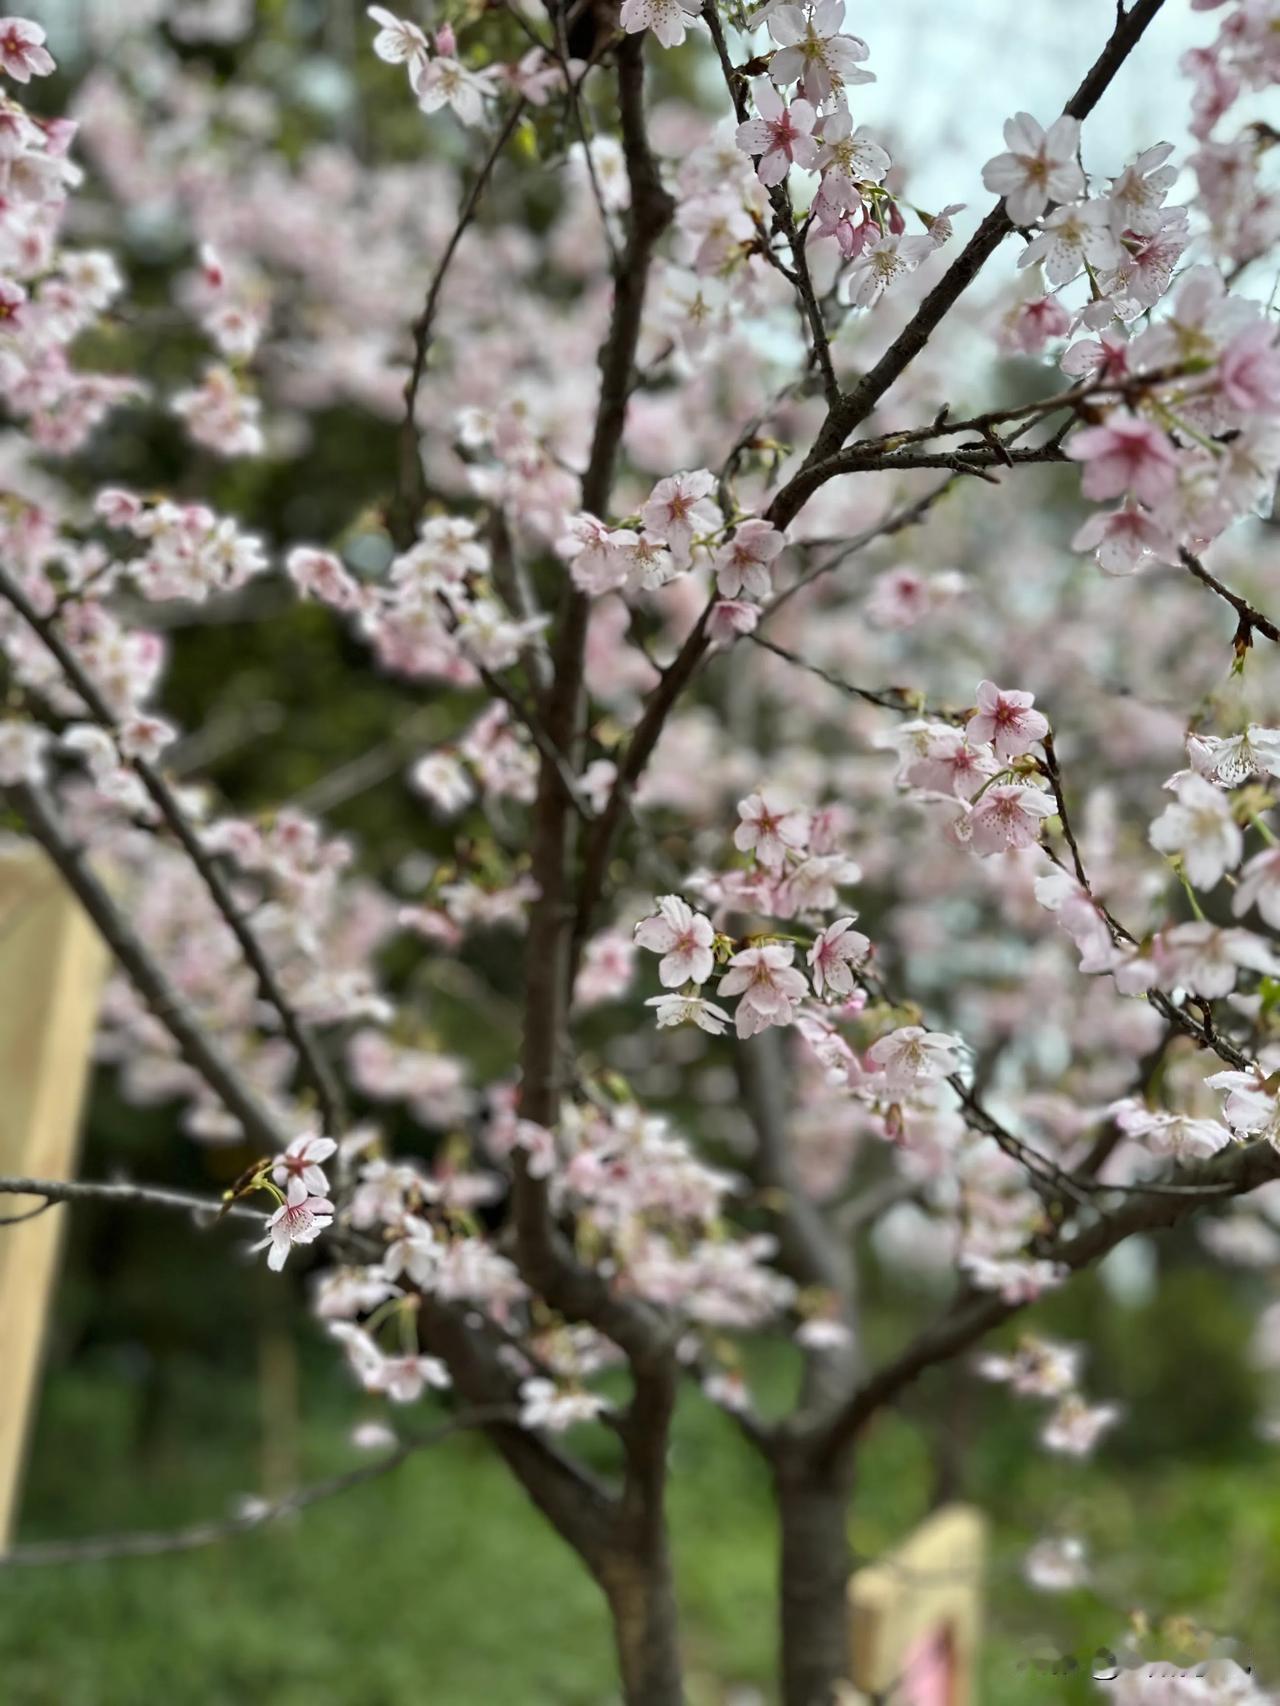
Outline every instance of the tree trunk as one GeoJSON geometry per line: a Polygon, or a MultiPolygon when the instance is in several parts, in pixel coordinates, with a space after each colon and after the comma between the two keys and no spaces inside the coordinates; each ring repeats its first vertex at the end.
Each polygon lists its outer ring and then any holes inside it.
{"type": "Polygon", "coordinates": [[[847,1532],[847,1512],[853,1477],[853,1450],[845,1449],[834,1460],[815,1463],[807,1453],[783,1450],[774,1463],[774,1485],[781,1530],[780,1590],[782,1706],[832,1706],[838,1683],[849,1678],[851,1657],[848,1594],[851,1558],[847,1532]]]}
{"type": "Polygon", "coordinates": [[[620,1545],[611,1551],[599,1574],[612,1614],[617,1655],[626,1706],[682,1706],[685,1700],[679,1644],[677,1609],[669,1550],[664,1533],[632,1546],[620,1545]]]}

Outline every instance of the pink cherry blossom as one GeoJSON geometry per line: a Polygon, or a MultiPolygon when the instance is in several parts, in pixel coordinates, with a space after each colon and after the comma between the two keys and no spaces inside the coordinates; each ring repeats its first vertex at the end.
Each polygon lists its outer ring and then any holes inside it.
{"type": "Polygon", "coordinates": [[[870,939],[853,929],[854,917],[848,916],[838,920],[819,933],[807,955],[815,990],[820,997],[825,995],[848,996],[854,992],[854,968],[866,958],[871,948],[870,939]]]}
{"type": "Polygon", "coordinates": [[[1050,796],[1036,788],[1011,784],[998,784],[986,790],[958,824],[959,839],[968,841],[979,857],[1024,849],[1038,843],[1042,819],[1052,815],[1056,808],[1050,796]]]}
{"type": "Polygon", "coordinates": [[[807,845],[810,825],[807,815],[784,804],[772,794],[761,791],[741,801],[738,807],[740,822],[734,834],[734,845],[742,852],[753,852],[759,863],[770,869],[781,868],[789,852],[799,851],[807,845]]]}
{"type": "Polygon", "coordinates": [[[806,169],[813,167],[818,157],[818,146],[812,134],[817,114],[809,101],[799,97],[787,106],[768,80],[756,79],[751,88],[758,117],[739,123],[736,134],[737,146],[746,153],[758,157],[757,171],[760,182],[768,186],[781,183],[794,163],[806,169]]]}
{"type": "Polygon", "coordinates": [[[714,476],[705,469],[671,476],[659,481],[641,509],[641,517],[648,533],[665,544],[678,565],[685,566],[690,561],[694,539],[700,531],[712,532],[720,525],[720,513],[711,496],[717,487],[714,476]]]}
{"type": "Polygon", "coordinates": [[[959,1069],[960,1059],[957,1050],[957,1039],[950,1034],[930,1032],[917,1025],[900,1028],[879,1039],[868,1051],[868,1060],[881,1072],[886,1090],[892,1095],[910,1094],[921,1087],[938,1082],[959,1069]]]}
{"type": "Polygon", "coordinates": [[[635,940],[638,946],[663,955],[658,968],[660,981],[669,988],[677,988],[687,982],[701,984],[710,977],[714,964],[712,946],[715,936],[713,925],[703,914],[694,912],[680,896],[668,895],[659,899],[657,913],[641,921],[635,928],[635,940]]]}
{"type": "Polygon", "coordinates": [[[1008,151],[990,159],[983,168],[983,185],[1004,198],[1009,218],[1017,225],[1029,225],[1041,215],[1049,201],[1069,202],[1084,191],[1084,180],[1076,159],[1080,126],[1076,120],[1064,116],[1056,119],[1047,131],[1028,113],[1018,113],[1004,124],[1004,137],[1008,151]]]}
{"type": "Polygon", "coordinates": [[[1177,453],[1166,434],[1152,423],[1123,410],[1113,411],[1104,425],[1085,429],[1072,437],[1066,447],[1069,456],[1086,464],[1082,485],[1086,497],[1103,500],[1130,493],[1146,504],[1158,504],[1174,488],[1178,467],[1177,453]]]}
{"type": "Polygon", "coordinates": [[[331,1225],[335,1212],[334,1204],[325,1197],[310,1194],[302,1177],[294,1176],[289,1179],[286,1199],[267,1220],[268,1234],[254,1249],[269,1249],[268,1266],[277,1273],[283,1268],[294,1244],[309,1244],[331,1225]]]}
{"type": "Polygon", "coordinates": [[[1180,858],[1189,883],[1198,888],[1213,888],[1240,861],[1243,849],[1242,834],[1233,817],[1229,800],[1221,791],[1199,775],[1188,773],[1177,783],[1175,800],[1150,824],[1149,843],[1160,852],[1180,858]]]}
{"type": "Polygon", "coordinates": [[[337,1152],[338,1145],[333,1139],[316,1134],[305,1134],[292,1140],[285,1150],[275,1158],[271,1176],[282,1189],[299,1179],[311,1197],[322,1198],[327,1195],[329,1183],[322,1164],[337,1152]]]}
{"type": "Polygon", "coordinates": [[[55,70],[55,62],[45,46],[46,33],[38,24],[26,19],[9,17],[0,19],[0,70],[23,85],[33,76],[41,77],[49,75],[55,70]]]}
{"type": "Polygon", "coordinates": [[[740,951],[728,961],[729,968],[718,987],[720,997],[741,996],[734,1016],[738,1035],[745,1038],[771,1025],[791,1024],[797,1005],[809,991],[802,973],[793,968],[794,948],[791,943],[768,943],[740,951]]]}
{"type": "Polygon", "coordinates": [[[977,710],[969,719],[966,732],[971,742],[990,742],[998,758],[1007,760],[1028,751],[1050,731],[1047,719],[1033,708],[1035,696],[1024,691],[999,689],[993,682],[985,680],[978,685],[976,697],[977,710]]]}

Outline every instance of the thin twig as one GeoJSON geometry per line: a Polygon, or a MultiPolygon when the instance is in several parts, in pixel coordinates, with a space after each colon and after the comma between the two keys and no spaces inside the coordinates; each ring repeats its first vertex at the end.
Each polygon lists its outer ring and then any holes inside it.
{"type": "Polygon", "coordinates": [[[20,1177],[0,1177],[0,1195],[30,1195],[43,1197],[45,1209],[62,1203],[107,1202],[118,1206],[152,1208],[185,1213],[198,1220],[227,1218],[250,1219],[261,1226],[266,1217],[264,1213],[247,1205],[225,1203],[219,1199],[129,1182],[69,1181],[20,1177]]]}
{"type": "Polygon", "coordinates": [[[39,1542],[16,1547],[0,1557],[0,1569],[102,1561],[117,1558],[167,1555],[211,1545],[258,1529],[390,1473],[417,1452],[439,1444],[464,1431],[517,1422],[519,1411],[497,1407],[456,1416],[429,1432],[406,1439],[392,1451],[370,1463],[324,1479],[273,1501],[256,1505],[231,1518],[196,1523],[176,1530],[110,1534],[77,1541],[39,1542]]]}

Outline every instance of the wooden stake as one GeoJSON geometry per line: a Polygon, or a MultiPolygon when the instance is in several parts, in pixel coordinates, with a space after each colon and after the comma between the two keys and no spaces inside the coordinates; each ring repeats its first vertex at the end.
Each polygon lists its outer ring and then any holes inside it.
{"type": "MultiPolygon", "coordinates": [[[[22,846],[0,852],[0,1174],[57,1179],[72,1176],[106,956],[98,937],[55,871],[37,852],[22,846]]],[[[0,1226],[0,1552],[6,1547],[15,1513],[64,1209],[56,1206],[18,1224],[0,1226]]],[[[0,1216],[18,1215],[39,1207],[39,1198],[0,1198],[0,1216]]]]}

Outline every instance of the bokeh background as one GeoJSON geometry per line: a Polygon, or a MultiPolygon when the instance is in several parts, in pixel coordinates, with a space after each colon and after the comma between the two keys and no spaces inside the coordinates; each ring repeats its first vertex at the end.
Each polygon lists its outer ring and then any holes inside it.
{"type": "MultiPolygon", "coordinates": [[[[609,1633],[593,1588],[478,1441],[458,1439],[292,1523],[186,1556],[10,1573],[0,1579],[0,1701],[6,1706],[129,1706],[167,1698],[191,1706],[489,1706],[593,1706],[612,1697],[609,1633]]],[[[1158,1284],[1144,1249],[1034,1311],[1037,1329],[1091,1343],[1090,1390],[1124,1406],[1126,1420],[1070,1478],[1035,1446],[1033,1417],[955,1368],[925,1380],[868,1436],[852,1522],[856,1552],[869,1559],[903,1535],[941,1495],[972,1499],[992,1516],[994,1543],[981,1698],[989,1706],[1095,1697],[1086,1679],[1029,1674],[1027,1659],[1050,1649],[1087,1657],[1117,1639],[1130,1608],[1232,1634],[1259,1671],[1280,1676],[1280,1487],[1248,1346],[1254,1318],[1237,1276],[1215,1267],[1189,1231],[1161,1242],[1158,1284]],[[1047,1598],[1025,1584],[1021,1557],[1043,1530],[1081,1517],[1102,1560],[1096,1587],[1047,1598]]],[[[381,1412],[344,1383],[321,1332],[307,1320],[301,1263],[273,1278],[224,1238],[195,1238],[182,1221],[84,1208],[70,1217],[19,1537],[28,1540],[184,1524],[359,1463],[351,1429],[381,1412]]],[[[174,629],[165,703],[196,736],[187,758],[241,809],[332,800],[334,776],[373,747],[384,757],[339,789],[328,815],[382,879],[421,851],[444,858],[449,844],[408,790],[390,731],[405,714],[404,695],[353,663],[343,631],[322,611],[279,602],[278,621],[260,624],[260,606],[174,629]]],[[[922,203],[986,202],[978,176],[1012,104],[1047,114],[1078,79],[1113,14],[1112,0],[899,0],[852,9],[851,25],[869,37],[880,82],[864,94],[863,117],[900,137],[922,203]]],[[[771,1698],[774,1534],[766,1483],[729,1424],[694,1395],[683,1403],[674,1441],[673,1521],[695,1702],[741,1705],[771,1698]]],[[[271,541],[330,538],[385,494],[394,427],[337,406],[313,418],[309,455],[228,468],[197,465],[162,420],[137,410],[100,434],[84,477],[207,494],[271,541]]],[[[275,53],[299,144],[360,121],[385,125],[393,149],[458,153],[458,134],[421,121],[372,61],[361,7],[287,0],[254,8],[255,54],[275,53]]],[[[127,1105],[104,1070],[93,1084],[82,1165],[86,1178],[128,1174],[216,1190],[239,1170],[238,1152],[198,1149],[177,1134],[173,1110],[127,1105]]],[[[1178,53],[1212,33],[1212,21],[1178,0],[1107,97],[1089,133],[1104,170],[1142,141],[1183,136],[1178,53]]],[[[218,86],[232,84],[250,47],[166,34],[166,8],[32,4],[66,72],[37,98],[50,111],[113,50],[113,30],[146,14],[181,57],[204,56],[218,86]]],[[[433,1016],[441,1042],[494,1071],[510,1056],[513,1014],[484,1003],[447,967],[434,968],[433,1016]]],[[[120,232],[141,298],[162,304],[173,259],[153,230],[120,232]]],[[[912,1302],[873,1282],[868,1298],[868,1337],[888,1344],[912,1302]]],[[[458,711],[426,701],[414,732],[420,745],[449,737],[458,711]]],[[[700,71],[664,59],[671,96],[701,99],[700,71]]],[[[158,361],[184,372],[191,355],[181,329],[160,332],[158,361]]],[[[1027,376],[1014,368],[992,374],[995,397],[1017,395],[1027,376]]],[[[1071,528],[1066,482],[1036,490],[1071,528]]],[[[788,1380],[782,1361],[759,1378],[788,1380]]]]}

